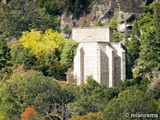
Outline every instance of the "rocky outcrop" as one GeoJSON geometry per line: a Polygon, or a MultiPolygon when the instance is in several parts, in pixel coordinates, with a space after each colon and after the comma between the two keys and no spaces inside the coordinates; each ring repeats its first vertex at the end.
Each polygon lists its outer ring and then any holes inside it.
{"type": "Polygon", "coordinates": [[[81,16],[79,19],[72,19],[74,18],[69,15],[70,16],[66,16],[62,15],[61,24],[63,27],[67,25],[69,26],[69,30],[70,29],[73,27],[91,26],[92,26],[93,23],[97,21],[101,21],[102,25],[104,25],[106,26],[108,22],[114,15],[118,15],[119,26],[121,31],[122,30],[124,29],[120,27],[122,26],[120,25],[124,26],[124,22],[128,22],[130,24],[135,18],[143,13],[143,11],[141,8],[142,5],[148,4],[154,1],[152,0],[97,0],[95,4],[93,6],[89,14],[81,16]]]}

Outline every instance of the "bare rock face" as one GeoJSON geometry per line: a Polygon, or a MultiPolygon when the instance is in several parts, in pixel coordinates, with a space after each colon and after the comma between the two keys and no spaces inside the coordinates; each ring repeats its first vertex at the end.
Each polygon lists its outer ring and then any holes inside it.
{"type": "MultiPolygon", "coordinates": [[[[97,21],[101,21],[102,25],[104,25],[106,26],[108,22],[114,15],[118,15],[119,26],[124,26],[123,23],[127,21],[128,22],[133,21],[135,18],[143,13],[143,11],[140,7],[143,5],[148,4],[154,1],[152,0],[97,0],[96,3],[97,4],[94,4],[89,14],[81,16],[79,19],[73,19],[73,17],[71,17],[71,15],[66,16],[62,15],[61,22],[61,26],[65,26],[68,25],[70,30],[73,27],[91,26],[92,26],[93,23],[97,21]]],[[[123,30],[123,28],[118,28],[121,30],[123,30]]]]}
{"type": "Polygon", "coordinates": [[[145,5],[146,1],[147,0],[97,0],[97,3],[94,5],[92,10],[91,13],[95,21],[96,20],[101,20],[104,25],[106,25],[108,20],[114,16],[116,13],[118,16],[118,20],[121,22],[128,20],[132,15],[137,16],[143,13],[142,8],[141,10],[140,6],[145,5]]]}
{"type": "Polygon", "coordinates": [[[70,36],[72,27],[74,26],[73,23],[74,19],[73,21],[73,15],[71,14],[63,13],[61,17],[61,32],[65,37],[69,37],[70,36]]]}

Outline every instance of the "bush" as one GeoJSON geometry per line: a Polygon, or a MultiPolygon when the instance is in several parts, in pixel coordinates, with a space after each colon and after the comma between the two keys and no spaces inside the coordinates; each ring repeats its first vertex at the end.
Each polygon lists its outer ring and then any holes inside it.
{"type": "Polygon", "coordinates": [[[103,115],[103,113],[101,112],[97,112],[99,113],[87,113],[89,114],[82,116],[77,116],[79,115],[75,116],[74,116],[70,119],[73,120],[104,120],[103,115]]]}
{"type": "Polygon", "coordinates": [[[51,78],[43,76],[43,74],[32,70],[33,71],[29,71],[18,74],[15,74],[15,75],[11,77],[11,79],[5,82],[3,89],[1,91],[0,100],[0,112],[3,112],[6,118],[13,119],[15,119],[20,118],[20,114],[29,106],[33,106],[38,113],[42,116],[45,116],[54,110],[54,105],[57,103],[59,103],[59,94],[61,89],[59,84],[54,80],[51,78]]]}
{"type": "Polygon", "coordinates": [[[12,46],[11,49],[11,54],[12,58],[11,56],[11,61],[13,65],[14,69],[15,68],[23,64],[25,69],[26,70],[30,69],[39,70],[40,68],[40,64],[38,60],[34,54],[29,50],[25,48],[20,44],[16,44],[12,46]]]}
{"type": "Polygon", "coordinates": [[[72,40],[67,40],[65,43],[61,56],[61,62],[63,66],[67,69],[67,68],[71,67],[72,63],[73,65],[73,60],[76,53],[76,49],[78,45],[79,44],[72,40]]]}
{"type": "Polygon", "coordinates": [[[117,42],[121,41],[124,37],[124,34],[119,32],[115,30],[113,30],[113,42],[117,42]]]}
{"type": "Polygon", "coordinates": [[[12,67],[11,58],[10,49],[7,44],[7,43],[2,36],[1,38],[0,36],[0,80],[4,80],[8,78],[8,76],[10,73],[12,67]]]}
{"type": "Polygon", "coordinates": [[[100,20],[96,21],[93,25],[93,27],[103,26],[102,25],[102,24],[100,20]]]}
{"type": "Polygon", "coordinates": [[[112,30],[116,30],[118,25],[118,21],[117,16],[118,15],[113,16],[109,22],[108,27],[112,29],[112,30]]]}
{"type": "Polygon", "coordinates": [[[82,15],[84,13],[88,13],[91,9],[93,5],[96,1],[94,0],[73,0],[75,1],[71,0],[66,0],[65,3],[65,8],[66,12],[71,12],[72,13],[74,18],[79,18],[81,14],[82,15]]]}
{"type": "Polygon", "coordinates": [[[104,114],[105,118],[108,118],[110,120],[126,120],[130,119],[128,117],[130,116],[126,116],[126,113],[128,113],[128,115],[135,113],[140,114],[145,114],[147,113],[152,114],[156,114],[157,112],[157,107],[154,99],[152,99],[150,95],[143,92],[139,90],[134,87],[131,87],[127,89],[126,90],[119,93],[118,98],[113,98],[108,104],[105,110],[104,114]]]}
{"type": "MultiPolygon", "coordinates": [[[[35,63],[37,58],[40,65],[41,69],[44,75],[48,76],[52,76],[56,78],[57,79],[65,79],[65,73],[69,67],[73,64],[73,60],[75,53],[75,51],[77,47],[77,43],[71,40],[65,39],[62,35],[57,32],[54,31],[50,29],[43,33],[40,31],[31,30],[31,32],[24,32],[22,37],[20,39],[20,43],[25,47],[23,48],[27,49],[31,51],[27,53],[29,53],[35,55],[35,59],[32,55],[31,58],[36,60],[34,60],[35,63]]],[[[20,57],[22,61],[26,59],[24,53],[25,55],[27,51],[22,51],[23,55],[20,54],[19,57],[20,57]]],[[[33,67],[33,63],[29,65],[33,67]]],[[[34,64],[35,68],[37,64],[34,64]]],[[[29,59],[28,63],[31,62],[29,59]]],[[[13,53],[17,54],[16,52],[13,53]]],[[[18,50],[19,49],[15,50],[18,51],[18,50]]]]}
{"type": "Polygon", "coordinates": [[[117,96],[119,91],[115,88],[108,88],[105,86],[99,84],[91,77],[89,77],[87,81],[87,84],[84,84],[80,86],[76,93],[76,96],[75,101],[69,104],[68,105],[67,107],[69,112],[73,114],[71,115],[85,115],[89,113],[90,112],[97,112],[102,111],[106,108],[105,107],[111,99],[117,96]]]}
{"type": "Polygon", "coordinates": [[[27,31],[31,29],[33,29],[45,31],[45,30],[50,28],[55,29],[57,29],[58,24],[57,23],[56,17],[53,17],[46,13],[45,9],[43,9],[39,7],[37,7],[36,2],[33,0],[13,0],[3,7],[4,14],[0,14],[0,22],[1,20],[0,27],[0,31],[5,37],[12,36],[18,38],[22,35],[22,31],[27,31]]]}
{"type": "Polygon", "coordinates": [[[45,32],[44,34],[40,31],[31,30],[31,32],[23,32],[23,34],[19,41],[20,41],[21,44],[26,48],[31,50],[36,56],[41,63],[42,65],[44,62],[44,58],[46,54],[47,53],[51,51],[53,51],[57,48],[61,50],[62,46],[64,45],[65,39],[62,35],[57,32],[54,31],[50,29],[46,31],[45,32]]]}

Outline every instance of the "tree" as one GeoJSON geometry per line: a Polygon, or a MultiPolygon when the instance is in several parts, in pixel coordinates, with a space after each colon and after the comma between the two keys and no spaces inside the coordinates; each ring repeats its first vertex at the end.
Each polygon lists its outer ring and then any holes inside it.
{"type": "Polygon", "coordinates": [[[10,64],[10,57],[11,59],[10,53],[10,49],[7,45],[6,40],[5,42],[3,38],[0,38],[0,70],[1,70],[6,67],[6,66],[10,64]]]}
{"type": "Polygon", "coordinates": [[[88,13],[90,10],[92,6],[95,2],[95,0],[65,0],[65,11],[67,12],[71,12],[72,13],[74,18],[76,18],[80,17],[81,14],[88,13]]]}
{"type": "Polygon", "coordinates": [[[47,53],[46,54],[44,57],[44,62],[42,66],[42,71],[45,76],[51,76],[55,78],[56,79],[61,80],[65,80],[65,71],[64,66],[60,63],[60,59],[61,51],[56,48],[56,49],[47,53]]]}
{"type": "Polygon", "coordinates": [[[65,77],[65,73],[69,67],[73,64],[73,59],[75,54],[76,46],[77,48],[77,43],[71,40],[65,39],[62,35],[57,32],[50,29],[48,30],[46,30],[44,34],[40,31],[32,30],[29,32],[23,32],[23,34],[19,41],[24,47],[25,48],[31,51],[32,54],[34,54],[40,63],[41,69],[44,75],[48,76],[52,76],[57,79],[61,80],[62,78],[64,81],[65,77]]]}
{"type": "Polygon", "coordinates": [[[154,21],[156,36],[156,41],[159,46],[160,44],[160,27],[159,29],[160,23],[160,12],[159,14],[160,10],[160,7],[159,0],[155,0],[154,11],[154,21]]]}
{"type": "Polygon", "coordinates": [[[159,29],[160,23],[160,5],[159,0],[155,0],[154,11],[154,21],[155,25],[154,23],[155,34],[156,32],[155,37],[155,42],[156,46],[155,44],[155,50],[157,54],[156,53],[157,57],[157,59],[158,65],[157,63],[158,69],[159,71],[160,69],[160,46],[159,48],[160,44],[160,27],[159,29]]]}
{"type": "Polygon", "coordinates": [[[122,40],[124,38],[124,34],[117,31],[118,21],[118,15],[117,14],[113,16],[110,20],[108,24],[108,27],[112,29],[113,31],[113,40],[114,42],[118,42],[122,40]]]}
{"type": "Polygon", "coordinates": [[[45,8],[48,13],[54,16],[61,15],[62,14],[65,2],[65,0],[40,0],[36,1],[40,7],[45,8]]]}
{"type": "Polygon", "coordinates": [[[60,100],[60,105],[59,103],[60,107],[60,110],[58,111],[61,111],[61,119],[64,120],[65,120],[65,119],[70,117],[70,114],[68,110],[67,109],[67,104],[71,103],[75,100],[76,92],[74,91],[78,90],[78,86],[70,84],[67,84],[62,82],[61,84],[60,82],[61,88],[61,93],[59,94],[60,100]]]}
{"type": "Polygon", "coordinates": [[[42,8],[37,7],[36,2],[33,0],[12,0],[12,1],[8,3],[9,4],[3,6],[3,11],[0,15],[0,22],[1,20],[0,27],[0,32],[6,37],[14,36],[15,37],[19,37],[21,36],[23,31],[27,31],[31,29],[35,29],[44,31],[45,30],[50,28],[55,29],[57,29],[57,18],[53,18],[47,13],[46,13],[45,9],[40,9],[42,8]]]}
{"type": "Polygon", "coordinates": [[[13,65],[13,68],[15,68],[23,64],[25,69],[25,70],[32,69],[36,70],[40,70],[40,64],[37,58],[36,57],[30,50],[23,47],[22,44],[18,44],[20,43],[13,45],[11,47],[11,53],[10,51],[11,55],[11,61],[13,65]]]}
{"type": "Polygon", "coordinates": [[[118,16],[116,15],[114,16],[113,16],[109,22],[108,27],[109,25],[109,28],[113,29],[111,30],[116,30],[118,25],[118,16]]]}
{"type": "Polygon", "coordinates": [[[23,34],[19,41],[20,41],[21,44],[26,48],[31,50],[36,56],[42,65],[43,65],[45,57],[45,55],[49,52],[53,52],[56,48],[60,51],[61,51],[63,47],[65,42],[65,38],[60,34],[58,32],[51,30],[53,29],[49,29],[44,32],[46,33],[42,33],[42,31],[31,30],[30,32],[23,32],[23,34]]]}
{"type": "Polygon", "coordinates": [[[140,42],[140,49],[139,58],[136,66],[137,66],[134,71],[136,72],[134,73],[138,73],[138,75],[142,77],[147,77],[150,73],[152,77],[156,76],[156,77],[158,76],[158,72],[160,68],[160,50],[159,46],[160,44],[160,40],[158,40],[157,33],[159,30],[157,29],[159,29],[157,25],[159,24],[158,12],[155,2],[153,2],[153,3],[146,7],[145,9],[145,13],[138,21],[140,28],[143,31],[140,37],[141,41],[140,42]]]}
{"type": "Polygon", "coordinates": [[[7,44],[8,43],[4,40],[5,39],[1,37],[0,40],[0,78],[1,80],[7,78],[8,74],[10,71],[12,66],[11,61],[10,49],[7,44]]]}
{"type": "Polygon", "coordinates": [[[128,80],[120,81],[117,86],[120,91],[126,90],[127,89],[132,86],[133,88],[133,86],[140,90],[144,91],[144,92],[148,90],[148,86],[151,82],[148,78],[144,78],[142,79],[141,77],[137,77],[137,78],[130,80],[128,80]]]}
{"type": "Polygon", "coordinates": [[[156,78],[155,80],[154,78],[154,82],[153,80],[149,85],[149,95],[150,93],[152,97],[157,100],[160,100],[160,79],[156,78]]]}
{"type": "Polygon", "coordinates": [[[73,120],[104,120],[103,115],[103,113],[101,112],[97,112],[99,113],[88,113],[87,115],[81,116],[74,116],[70,119],[73,120]]]}
{"type": "Polygon", "coordinates": [[[112,120],[129,120],[134,118],[128,118],[130,117],[125,115],[128,114],[126,115],[135,114],[145,114],[147,113],[152,114],[156,114],[157,112],[157,107],[154,99],[152,99],[150,95],[143,92],[139,90],[134,87],[131,87],[127,89],[126,90],[119,93],[118,98],[113,98],[108,104],[105,110],[104,115],[106,119],[112,120]]]}
{"type": "Polygon", "coordinates": [[[140,38],[139,40],[140,34],[139,27],[136,19],[133,24],[133,29],[131,39],[131,41],[129,41],[128,46],[128,50],[130,57],[130,61],[132,68],[135,63],[135,61],[138,57],[139,59],[140,45],[140,38]]]}
{"type": "Polygon", "coordinates": [[[96,112],[103,111],[110,100],[118,95],[118,90],[115,88],[108,88],[105,86],[99,84],[91,77],[89,77],[88,80],[87,84],[82,85],[77,91],[75,101],[67,105],[68,111],[74,115],[85,115],[89,113],[90,112],[96,112]]]}
{"type": "Polygon", "coordinates": [[[64,46],[61,56],[61,62],[63,66],[65,66],[66,69],[70,67],[71,67],[72,63],[73,65],[73,60],[76,53],[76,49],[78,45],[78,43],[77,43],[72,40],[67,40],[64,46]]]}
{"type": "Polygon", "coordinates": [[[145,33],[142,35],[141,45],[140,48],[141,49],[140,53],[140,57],[139,66],[141,66],[142,70],[142,71],[147,72],[151,72],[155,71],[159,69],[159,55],[160,57],[159,53],[159,49],[160,50],[155,40],[155,33],[154,29],[150,28],[152,29],[150,29],[145,33]]]}
{"type": "Polygon", "coordinates": [[[38,120],[38,113],[31,107],[27,107],[23,113],[21,115],[22,120],[26,120],[35,119],[37,118],[38,120]]]}
{"type": "Polygon", "coordinates": [[[64,120],[69,117],[70,113],[66,110],[66,105],[71,102],[75,99],[75,91],[76,91],[78,87],[74,85],[68,84],[64,82],[60,82],[58,83],[57,81],[50,77],[46,77],[40,72],[30,70],[25,72],[19,73],[12,75],[11,79],[3,83],[4,84],[0,83],[0,93],[1,91],[0,98],[0,115],[5,116],[6,119],[17,119],[21,117],[28,117],[32,115],[32,111],[36,116],[35,111],[38,113],[38,117],[40,119],[58,119],[56,120],[62,119],[64,120]],[[27,109],[26,108],[30,109],[29,110],[29,114],[27,109]]]}
{"type": "Polygon", "coordinates": [[[33,107],[39,114],[39,115],[44,117],[49,115],[50,114],[55,113],[54,111],[57,106],[55,105],[58,104],[59,104],[59,94],[61,90],[61,89],[60,85],[56,81],[51,78],[43,76],[43,74],[42,73],[31,70],[32,71],[29,71],[12,76],[10,80],[6,81],[0,96],[0,113],[3,112],[6,118],[13,119],[15,119],[20,118],[20,114],[29,106],[33,106],[33,107]]]}

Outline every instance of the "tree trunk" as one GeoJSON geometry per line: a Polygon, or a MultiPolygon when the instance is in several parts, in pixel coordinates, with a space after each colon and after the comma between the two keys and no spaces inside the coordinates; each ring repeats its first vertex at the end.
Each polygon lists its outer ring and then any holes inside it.
{"type": "Polygon", "coordinates": [[[62,113],[61,120],[65,120],[65,105],[66,104],[62,103],[62,113]]]}

